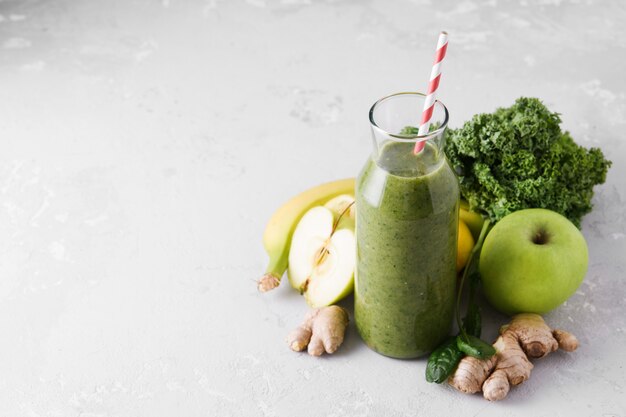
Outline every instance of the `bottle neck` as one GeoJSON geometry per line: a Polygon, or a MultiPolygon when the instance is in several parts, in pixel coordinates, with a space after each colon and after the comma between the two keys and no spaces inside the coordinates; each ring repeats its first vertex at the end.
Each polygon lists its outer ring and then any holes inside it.
{"type": "Polygon", "coordinates": [[[422,149],[416,152],[416,140],[406,140],[400,141],[382,132],[378,132],[373,127],[374,143],[374,149],[372,155],[372,160],[382,169],[393,175],[407,177],[414,177],[426,175],[437,169],[445,161],[445,156],[443,151],[444,141],[444,132],[443,130],[423,141],[424,145],[422,149]]]}
{"type": "Polygon", "coordinates": [[[441,102],[437,101],[433,104],[430,129],[428,134],[419,136],[417,126],[420,126],[426,95],[413,92],[404,92],[390,95],[379,100],[371,107],[369,115],[374,145],[372,160],[376,162],[379,167],[393,174],[405,176],[424,175],[439,166],[444,160],[445,132],[448,120],[448,112],[446,108],[441,102]]]}

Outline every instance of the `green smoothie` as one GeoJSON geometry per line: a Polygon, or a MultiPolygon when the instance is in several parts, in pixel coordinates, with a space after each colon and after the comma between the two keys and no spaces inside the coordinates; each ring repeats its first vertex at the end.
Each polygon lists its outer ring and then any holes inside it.
{"type": "Polygon", "coordinates": [[[369,347],[384,355],[397,358],[414,358],[425,354],[434,349],[449,333],[453,316],[456,282],[455,266],[457,246],[459,195],[458,182],[441,151],[429,142],[417,156],[413,151],[414,143],[387,141],[366,164],[357,180],[356,190],[357,212],[357,263],[355,287],[355,318],[359,333],[369,347]]]}

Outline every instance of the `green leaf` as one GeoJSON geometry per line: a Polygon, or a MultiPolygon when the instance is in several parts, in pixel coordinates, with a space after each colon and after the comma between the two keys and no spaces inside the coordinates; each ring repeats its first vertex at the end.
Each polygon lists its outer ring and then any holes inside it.
{"type": "Polygon", "coordinates": [[[410,126],[405,126],[400,132],[399,134],[401,135],[405,135],[410,136],[418,135],[419,131],[419,129],[418,127],[410,126]]]}
{"type": "Polygon", "coordinates": [[[426,379],[428,382],[441,383],[445,381],[454,370],[463,356],[463,354],[457,346],[456,337],[450,337],[434,351],[433,351],[429,357],[425,373],[426,379]]]}
{"type": "Polygon", "coordinates": [[[485,342],[477,337],[470,335],[465,336],[460,335],[456,337],[457,346],[460,351],[470,356],[480,359],[487,359],[494,355],[496,351],[494,347],[486,342],[485,342]]]}
{"type": "MultiPolygon", "coordinates": [[[[405,126],[399,133],[399,135],[414,136],[419,134],[419,129],[418,127],[410,126],[405,126]]],[[[429,128],[429,132],[436,130],[440,127],[440,123],[432,123],[429,128]]]]}

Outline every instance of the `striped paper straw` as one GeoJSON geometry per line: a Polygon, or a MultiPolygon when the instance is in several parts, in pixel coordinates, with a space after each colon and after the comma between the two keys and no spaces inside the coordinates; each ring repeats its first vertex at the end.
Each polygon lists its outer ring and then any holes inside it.
{"type": "MultiPolygon", "coordinates": [[[[434,106],[436,99],[436,94],[439,84],[441,76],[441,65],[446,53],[448,42],[448,32],[442,31],[439,36],[433,66],[431,71],[427,94],[424,104],[421,123],[419,127],[418,135],[421,136],[425,135],[429,132],[434,106]]],[[[416,143],[414,150],[415,155],[421,151],[425,145],[425,141],[421,141],[416,143]]]]}

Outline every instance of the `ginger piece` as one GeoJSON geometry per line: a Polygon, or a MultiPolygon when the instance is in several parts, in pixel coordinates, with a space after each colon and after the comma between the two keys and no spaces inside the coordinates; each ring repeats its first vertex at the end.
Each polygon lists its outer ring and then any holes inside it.
{"type": "Polygon", "coordinates": [[[505,333],[499,337],[494,344],[497,351],[496,356],[496,366],[494,372],[483,382],[482,389],[484,398],[490,401],[496,401],[504,398],[508,393],[511,385],[516,385],[520,384],[529,378],[533,365],[528,359],[527,355],[517,340],[515,333],[505,331],[505,333]]]}
{"type": "Polygon", "coordinates": [[[569,352],[574,351],[578,346],[578,342],[574,335],[562,330],[553,330],[546,324],[541,316],[536,314],[525,313],[515,315],[510,324],[500,327],[500,335],[493,345],[496,349],[496,355],[489,359],[481,360],[468,356],[462,359],[454,373],[448,378],[448,383],[456,389],[466,393],[475,393],[482,389],[484,398],[490,401],[502,400],[508,394],[511,385],[517,385],[528,379],[533,366],[529,359],[540,358],[560,348],[569,352]]]}
{"type": "Polygon", "coordinates": [[[448,383],[458,390],[468,394],[472,394],[481,391],[482,384],[492,371],[496,364],[496,355],[495,355],[488,359],[480,359],[470,356],[465,356],[459,363],[456,370],[448,379],[448,383]]]}
{"type": "Polygon", "coordinates": [[[576,337],[572,334],[563,330],[555,329],[553,333],[554,338],[557,340],[559,348],[567,352],[571,352],[575,351],[578,347],[578,341],[576,337]]]}
{"type": "Polygon", "coordinates": [[[545,323],[541,315],[526,313],[515,315],[512,321],[507,325],[502,326],[499,333],[503,335],[508,333],[514,335],[518,340],[520,345],[529,358],[540,358],[558,349],[558,342],[552,335],[552,331],[545,323]]]}
{"type": "Polygon", "coordinates": [[[343,342],[345,332],[349,321],[349,317],[347,311],[341,307],[335,305],[314,309],[308,312],[303,323],[289,334],[287,338],[287,342],[290,348],[295,351],[301,351],[307,348],[309,354],[313,356],[321,356],[324,352],[331,354],[335,352],[343,342]]]}

